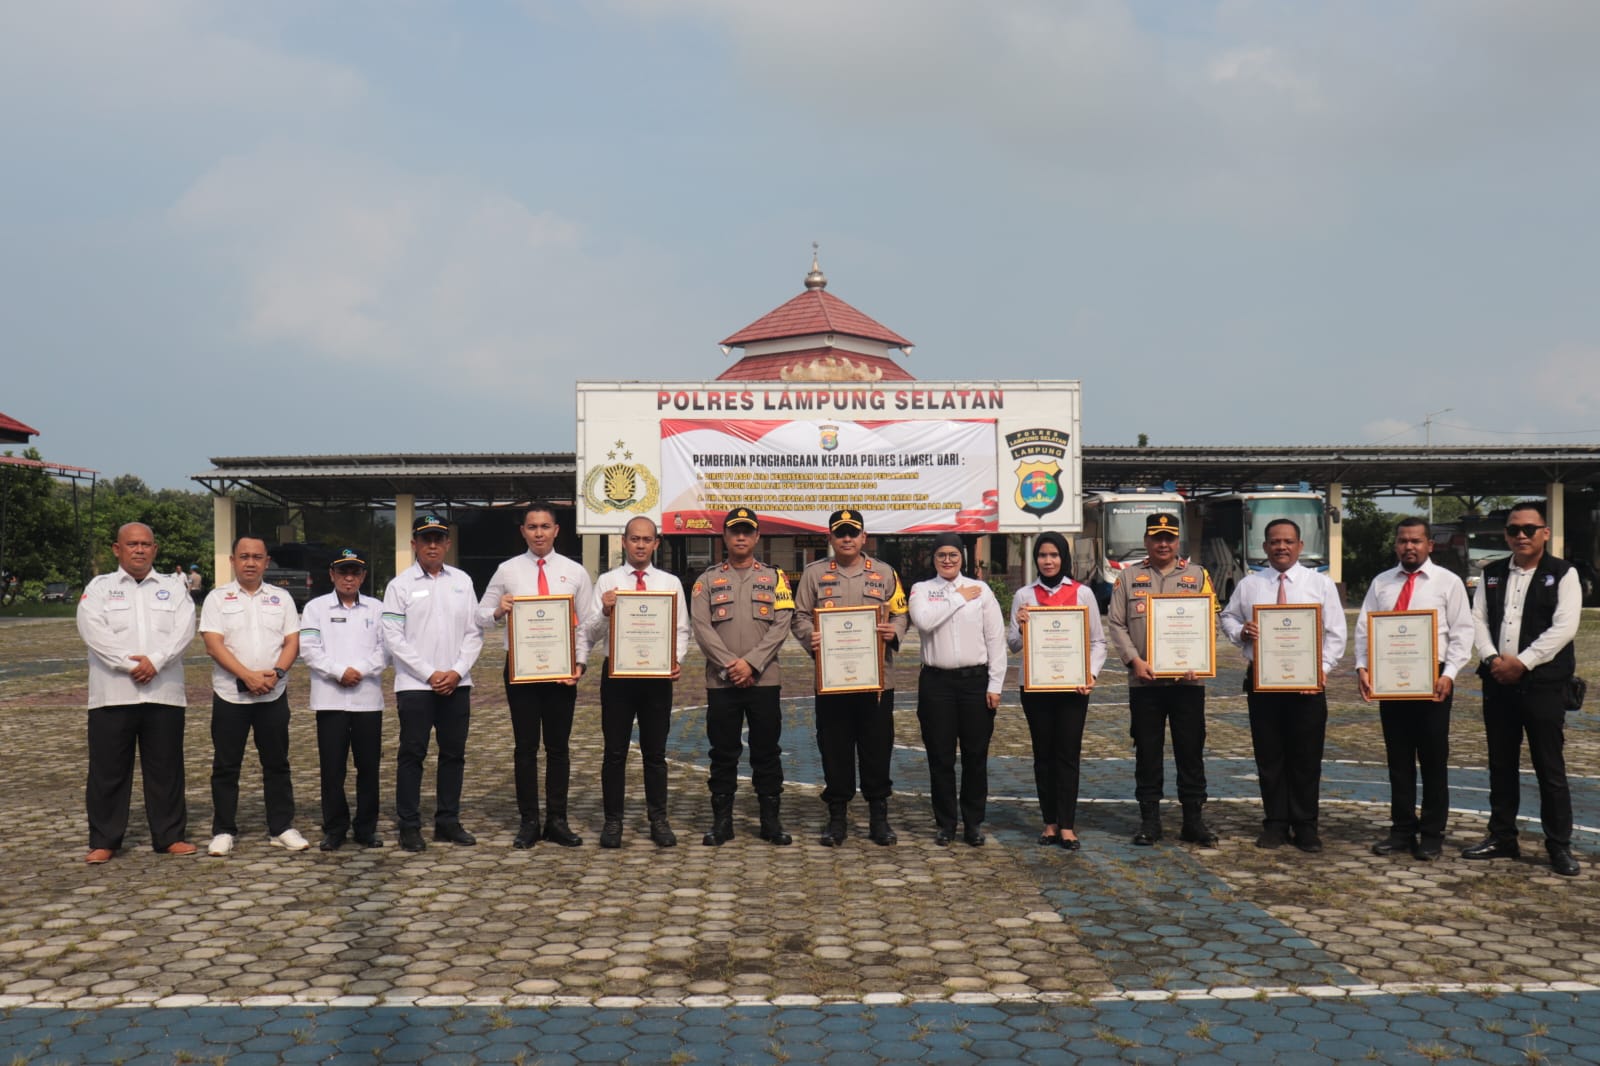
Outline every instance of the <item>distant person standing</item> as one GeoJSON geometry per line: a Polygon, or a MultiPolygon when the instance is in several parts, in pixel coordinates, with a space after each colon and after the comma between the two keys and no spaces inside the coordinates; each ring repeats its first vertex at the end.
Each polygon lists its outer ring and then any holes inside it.
{"type": "Polygon", "coordinates": [[[204,594],[204,577],[198,565],[192,563],[189,569],[187,579],[187,591],[197,612],[203,604],[204,594]]]}
{"type": "Polygon", "coordinates": [[[152,847],[158,854],[191,855],[198,849],[188,841],[183,750],[186,703],[182,657],[194,635],[194,609],[180,582],[152,571],[158,544],[149,526],[131,522],[119,528],[112,548],[119,565],[115,572],[94,577],[84,591],[77,609],[77,630],[89,649],[87,741],[89,763],[86,790],[89,841],[88,864],[105,864],[121,848],[129,817],[135,751],[142,771],[145,807],[152,847]]]}

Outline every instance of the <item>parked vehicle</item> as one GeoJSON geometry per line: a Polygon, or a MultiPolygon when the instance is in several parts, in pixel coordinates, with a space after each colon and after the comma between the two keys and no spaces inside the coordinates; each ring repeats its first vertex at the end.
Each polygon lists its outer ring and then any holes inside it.
{"type": "Polygon", "coordinates": [[[1279,519],[1290,519],[1299,526],[1304,547],[1299,560],[1301,565],[1321,571],[1328,570],[1328,520],[1325,496],[1303,483],[1297,488],[1274,486],[1251,491],[1230,493],[1204,501],[1201,557],[1221,601],[1226,603],[1240,580],[1250,572],[1269,565],[1263,547],[1267,525],[1279,519]]]}
{"type": "Polygon", "coordinates": [[[1073,577],[1093,590],[1103,611],[1108,607],[1112,588],[1124,566],[1145,558],[1144,533],[1149,515],[1160,513],[1171,515],[1181,529],[1179,555],[1188,556],[1188,529],[1185,513],[1186,499],[1170,486],[1089,493],[1085,497],[1083,511],[1083,531],[1076,536],[1073,548],[1073,577]]]}
{"type": "Polygon", "coordinates": [[[302,610],[311,598],[333,590],[327,569],[336,551],[318,542],[306,543],[286,543],[268,547],[269,565],[263,577],[264,582],[284,588],[289,592],[297,608],[302,610]]]}
{"type": "Polygon", "coordinates": [[[46,583],[40,597],[41,603],[64,603],[68,600],[70,588],[67,582],[58,581],[46,583]]]}

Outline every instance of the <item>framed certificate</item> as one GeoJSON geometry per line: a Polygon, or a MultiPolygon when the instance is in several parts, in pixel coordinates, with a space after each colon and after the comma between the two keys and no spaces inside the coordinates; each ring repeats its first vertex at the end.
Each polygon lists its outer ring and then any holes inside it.
{"type": "Polygon", "coordinates": [[[676,657],[676,625],[677,595],[671,592],[619,590],[610,617],[610,675],[615,678],[639,678],[662,679],[671,677],[676,657]]]}
{"type": "Polygon", "coordinates": [[[508,622],[509,643],[508,654],[509,679],[513,683],[528,683],[570,679],[576,672],[573,597],[568,595],[514,596],[508,622]]]}
{"type": "Polygon", "coordinates": [[[883,690],[883,643],[877,633],[879,607],[867,605],[858,607],[819,608],[815,610],[815,629],[821,635],[815,662],[815,691],[819,694],[829,694],[883,690]]]}
{"type": "Polygon", "coordinates": [[[1027,619],[1023,625],[1022,688],[1032,691],[1072,691],[1090,684],[1088,609],[1082,606],[1031,606],[1027,608],[1027,619]]]}
{"type": "Polygon", "coordinates": [[[1259,634],[1255,643],[1252,680],[1254,690],[1261,692],[1300,692],[1324,689],[1321,665],[1322,626],[1320,604],[1256,604],[1253,609],[1253,619],[1259,634]]]}
{"type": "Polygon", "coordinates": [[[1156,677],[1184,677],[1191,671],[1198,677],[1215,677],[1216,670],[1214,600],[1205,593],[1163,593],[1147,596],[1147,626],[1146,657],[1156,677]]]}
{"type": "Polygon", "coordinates": [[[1436,610],[1369,612],[1367,616],[1367,639],[1368,681],[1375,700],[1432,700],[1438,673],[1437,623],[1436,610]]]}

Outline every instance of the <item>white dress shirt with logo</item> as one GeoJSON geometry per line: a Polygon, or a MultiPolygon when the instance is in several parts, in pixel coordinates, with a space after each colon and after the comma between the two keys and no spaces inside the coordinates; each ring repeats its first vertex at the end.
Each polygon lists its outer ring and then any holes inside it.
{"type": "Polygon", "coordinates": [[[88,708],[150,703],[183,707],[186,702],[182,656],[195,635],[194,606],[181,579],[153,572],[138,582],[122,568],[93,578],[83,592],[76,614],[77,630],[89,649],[88,708]],[[143,686],[132,681],[133,654],[147,656],[158,675],[143,686]]]}
{"type": "Polygon", "coordinates": [[[910,621],[920,632],[922,665],[943,669],[956,669],[986,664],[988,675],[987,692],[999,694],[1003,689],[1007,666],[1006,623],[998,602],[987,584],[961,575],[954,582],[938,577],[913,585],[909,601],[910,621]],[[976,587],[981,591],[977,598],[969,601],[959,590],[966,587],[976,587]]]}
{"type": "Polygon", "coordinates": [[[380,711],[383,707],[382,673],[389,659],[383,641],[381,601],[361,594],[352,606],[343,605],[336,591],[313,599],[308,603],[301,620],[300,653],[311,673],[310,702],[311,710],[380,711]],[[361,681],[351,687],[339,683],[346,670],[352,667],[362,674],[361,681]]]}
{"type": "Polygon", "coordinates": [[[482,634],[477,620],[475,592],[468,574],[445,564],[437,575],[430,575],[416,562],[388,583],[383,602],[384,642],[395,668],[395,691],[432,691],[428,680],[434,672],[453,671],[460,676],[459,687],[471,687],[470,671],[482,649],[482,634]]]}
{"type": "MultiPolygon", "coordinates": [[[[298,614],[288,591],[263,582],[253,595],[243,590],[236,580],[213,588],[202,606],[199,629],[201,633],[214,632],[222,635],[224,646],[247,669],[265,671],[274,669],[286,638],[299,630],[298,614]]],[[[287,676],[281,678],[270,692],[262,695],[239,691],[235,675],[213,662],[212,681],[214,693],[226,702],[241,704],[270,702],[283,695],[287,685],[287,676]]]]}

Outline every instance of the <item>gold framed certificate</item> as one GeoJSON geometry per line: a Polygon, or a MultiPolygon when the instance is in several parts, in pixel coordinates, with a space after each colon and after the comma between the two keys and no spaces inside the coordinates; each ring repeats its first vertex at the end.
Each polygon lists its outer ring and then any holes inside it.
{"type": "Polygon", "coordinates": [[[508,670],[511,683],[529,683],[571,679],[576,672],[575,633],[573,597],[569,595],[514,596],[508,620],[508,670]]]}
{"type": "Polygon", "coordinates": [[[619,590],[610,615],[610,675],[615,678],[670,679],[676,659],[676,625],[677,595],[672,592],[619,590]]]}
{"type": "Polygon", "coordinates": [[[1437,612],[1431,609],[1398,611],[1369,612],[1367,616],[1367,638],[1368,682],[1375,700],[1432,700],[1438,675],[1437,612]]]}
{"type": "Polygon", "coordinates": [[[1260,692],[1304,692],[1323,689],[1324,683],[1321,666],[1322,626],[1320,604],[1256,604],[1253,609],[1253,620],[1259,633],[1254,648],[1252,681],[1254,690],[1260,692]]]}
{"type": "Polygon", "coordinates": [[[1216,677],[1214,600],[1205,593],[1161,593],[1148,596],[1146,615],[1147,624],[1146,659],[1156,677],[1181,678],[1193,672],[1196,677],[1216,677]]]}
{"type": "Polygon", "coordinates": [[[1023,627],[1022,688],[1032,691],[1073,691],[1090,684],[1090,644],[1087,606],[1041,606],[1029,605],[1023,627]]]}
{"type": "Polygon", "coordinates": [[[815,663],[815,690],[817,694],[881,691],[883,687],[883,643],[877,632],[879,607],[867,605],[856,607],[819,608],[815,610],[815,628],[820,637],[815,663]]]}

